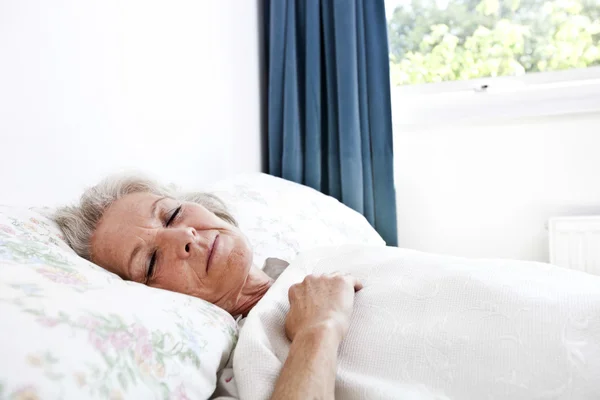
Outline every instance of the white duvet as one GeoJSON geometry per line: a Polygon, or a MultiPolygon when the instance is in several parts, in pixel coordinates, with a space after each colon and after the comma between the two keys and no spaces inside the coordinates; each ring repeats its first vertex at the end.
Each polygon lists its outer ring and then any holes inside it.
{"type": "Polygon", "coordinates": [[[234,358],[235,378],[241,399],[268,399],[290,348],[283,327],[288,308],[288,288],[308,274],[341,271],[352,273],[364,282],[364,289],[357,294],[349,331],[340,348],[336,386],[336,399],[600,399],[600,277],[539,263],[503,260],[474,260],[434,255],[394,248],[358,246],[344,246],[316,250],[302,255],[293,262],[248,316],[241,331],[234,358]]]}

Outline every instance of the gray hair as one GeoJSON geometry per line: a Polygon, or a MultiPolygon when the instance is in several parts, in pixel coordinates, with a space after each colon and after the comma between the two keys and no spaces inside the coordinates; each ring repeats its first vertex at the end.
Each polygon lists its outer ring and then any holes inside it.
{"type": "Polygon", "coordinates": [[[97,185],[87,189],[82,195],[78,205],[61,207],[55,211],[51,217],[60,227],[69,245],[80,256],[91,261],[91,238],[97,226],[108,207],[117,200],[129,194],[143,192],[176,199],[182,201],[187,201],[197,203],[203,206],[220,218],[227,222],[237,226],[237,222],[228,210],[222,200],[213,194],[199,192],[179,193],[174,185],[163,185],[147,177],[137,174],[122,174],[107,177],[97,185]]]}

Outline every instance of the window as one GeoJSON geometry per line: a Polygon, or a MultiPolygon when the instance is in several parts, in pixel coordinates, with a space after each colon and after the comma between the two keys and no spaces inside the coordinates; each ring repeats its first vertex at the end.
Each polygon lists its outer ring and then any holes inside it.
{"type": "Polygon", "coordinates": [[[431,121],[431,111],[438,111],[452,120],[462,115],[488,118],[497,112],[490,109],[501,110],[504,116],[517,116],[600,110],[600,0],[386,0],[390,54],[390,76],[395,109],[402,107],[413,123],[419,123],[418,113],[423,113],[423,121],[431,121]],[[420,103],[428,106],[426,110],[418,110],[420,103]],[[459,110],[466,103],[470,109],[459,110]]]}

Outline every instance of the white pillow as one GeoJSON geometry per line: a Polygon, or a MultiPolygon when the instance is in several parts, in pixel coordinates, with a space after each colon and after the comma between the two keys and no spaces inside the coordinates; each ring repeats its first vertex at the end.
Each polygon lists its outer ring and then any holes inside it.
{"type": "Polygon", "coordinates": [[[346,206],[334,198],[323,194],[309,187],[265,174],[254,173],[241,175],[218,183],[207,189],[221,198],[226,204],[238,221],[241,229],[248,236],[254,251],[254,264],[261,268],[266,258],[275,257],[290,261],[300,252],[317,246],[351,244],[357,243],[385,246],[385,242],[362,215],[346,206]]]}
{"type": "Polygon", "coordinates": [[[55,399],[120,399],[187,398],[200,399],[209,397],[215,389],[217,371],[226,361],[237,339],[237,325],[228,313],[202,300],[181,294],[151,288],[122,279],[79,257],[67,246],[58,228],[40,214],[27,210],[0,206],[0,388],[0,398],[55,399]]]}

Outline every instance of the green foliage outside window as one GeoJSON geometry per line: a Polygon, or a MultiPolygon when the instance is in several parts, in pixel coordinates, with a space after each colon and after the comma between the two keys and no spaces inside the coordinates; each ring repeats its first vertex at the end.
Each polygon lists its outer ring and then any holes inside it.
{"type": "Polygon", "coordinates": [[[435,0],[412,0],[411,4],[398,6],[388,20],[388,30],[390,45],[390,64],[392,85],[416,84],[469,79],[484,77],[513,76],[533,72],[552,71],[600,65],[600,0],[452,0],[442,9],[435,0]]]}

